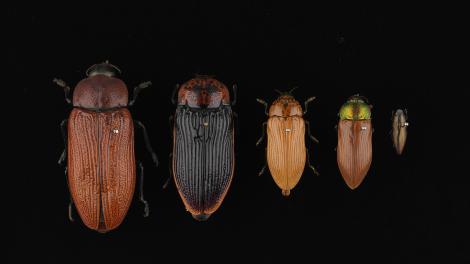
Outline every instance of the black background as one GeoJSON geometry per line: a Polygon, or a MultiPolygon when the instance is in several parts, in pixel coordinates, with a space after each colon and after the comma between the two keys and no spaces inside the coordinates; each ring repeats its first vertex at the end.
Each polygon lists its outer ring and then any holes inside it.
{"type": "Polygon", "coordinates": [[[137,263],[162,262],[167,260],[218,263],[229,261],[318,261],[331,263],[347,260],[356,262],[401,263],[445,260],[454,263],[469,261],[469,218],[468,176],[456,166],[468,163],[468,154],[463,154],[468,143],[460,130],[462,121],[455,114],[466,109],[464,104],[451,111],[449,102],[469,97],[449,83],[440,84],[442,74],[432,66],[441,56],[436,44],[440,37],[434,32],[436,24],[425,19],[426,10],[403,7],[360,5],[356,4],[332,6],[260,3],[202,4],[195,1],[180,3],[162,4],[158,2],[151,5],[86,5],[26,6],[7,9],[12,44],[7,51],[7,57],[25,99],[18,103],[24,122],[22,149],[27,153],[19,182],[22,195],[15,195],[15,242],[9,256],[11,262],[72,263],[118,262],[137,263]],[[87,67],[107,59],[122,69],[122,78],[131,88],[143,81],[152,80],[153,86],[143,91],[131,111],[134,117],[145,123],[162,165],[155,169],[144,148],[141,134],[137,132],[137,156],[146,165],[145,193],[151,207],[151,217],[142,218],[142,205],[135,199],[125,220],[118,229],[104,235],[87,229],[80,221],[71,224],[67,218],[68,191],[62,168],[56,164],[63,147],[59,125],[71,109],[65,104],[62,90],[51,82],[54,77],[63,78],[73,87],[82,78],[87,67]],[[169,100],[174,84],[186,82],[195,73],[212,74],[227,85],[238,84],[239,133],[237,137],[236,170],[232,186],[221,207],[207,222],[197,222],[186,212],[173,183],[166,191],[160,188],[168,176],[168,156],[171,144],[168,116],[175,111],[169,100]],[[254,100],[259,97],[271,102],[278,96],[273,89],[287,90],[295,86],[300,87],[293,93],[301,103],[312,95],[317,97],[305,118],[311,122],[313,134],[320,140],[320,144],[310,146],[312,160],[321,174],[317,177],[308,169],[288,199],[284,198],[268,173],[259,178],[257,174],[264,162],[263,149],[254,147],[265,118],[262,106],[254,100]],[[335,151],[337,112],[348,97],[356,93],[366,96],[373,105],[374,145],[373,163],[362,185],[354,191],[347,188],[337,168],[335,151]],[[402,156],[395,155],[389,135],[391,111],[397,108],[408,108],[410,122],[408,143],[402,156]]]}

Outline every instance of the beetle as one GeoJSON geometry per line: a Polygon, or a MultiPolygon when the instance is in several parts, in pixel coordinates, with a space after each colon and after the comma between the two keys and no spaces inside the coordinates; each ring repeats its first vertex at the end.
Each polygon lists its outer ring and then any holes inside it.
{"type": "MultiPolygon", "coordinates": [[[[256,100],[265,106],[265,113],[268,117],[268,120],[262,124],[262,134],[260,138],[256,143],[256,147],[262,142],[267,133],[266,163],[276,184],[282,191],[282,196],[289,196],[291,191],[298,183],[303,173],[306,162],[316,175],[320,175],[313,165],[311,165],[308,150],[305,145],[305,132],[307,131],[308,135],[313,142],[318,143],[318,140],[310,133],[310,123],[303,118],[307,111],[308,104],[313,101],[315,97],[308,98],[304,103],[304,111],[300,104],[292,95],[294,88],[287,92],[282,92],[275,90],[281,95],[270,105],[268,113],[268,103],[260,98],[256,100]],[[265,127],[267,127],[267,132],[266,134],[265,127]]],[[[258,175],[262,175],[266,168],[265,164],[258,175]]]]}
{"type": "Polygon", "coordinates": [[[169,118],[173,128],[173,149],[170,155],[171,165],[171,173],[180,196],[186,208],[191,214],[193,218],[199,221],[205,221],[220,207],[229,189],[233,178],[235,166],[234,118],[237,114],[231,110],[236,103],[236,85],[232,86],[234,96],[232,102],[228,89],[225,84],[208,75],[197,75],[180,86],[176,85],[172,97],[172,102],[176,107],[175,114],[169,118]]]}
{"type": "Polygon", "coordinates": [[[392,134],[391,132],[394,147],[397,154],[400,155],[403,153],[403,149],[404,149],[407,137],[407,128],[409,125],[408,121],[407,123],[408,117],[407,110],[405,109],[406,110],[397,109],[396,111],[392,112],[392,134]]]}
{"type": "Polygon", "coordinates": [[[372,162],[372,137],[373,131],[371,117],[371,113],[372,105],[369,105],[367,98],[357,94],[350,97],[345,104],[342,105],[339,112],[339,122],[337,128],[338,137],[337,154],[337,161],[339,168],[341,174],[349,188],[355,189],[361,184],[367,173],[372,162]]]}
{"type": "MultiPolygon", "coordinates": [[[[134,88],[133,98],[129,103],[127,85],[116,76],[122,72],[117,67],[106,61],[90,67],[86,72],[86,77],[75,86],[71,100],[69,94],[71,89],[63,80],[55,78],[53,82],[64,88],[66,102],[73,106],[68,118],[60,122],[65,145],[64,149],[58,163],[62,164],[67,160],[65,172],[71,198],[68,207],[69,220],[73,221],[72,208],[74,203],[82,222],[89,228],[104,233],[117,228],[125,217],[132,201],[136,179],[136,162],[134,150],[134,124],[142,129],[147,149],[150,153],[154,162],[158,167],[158,158],[152,148],[144,125],[139,121],[133,119],[127,107],[132,106],[141,90],[151,85],[151,82],[143,82],[134,88]]],[[[140,192],[139,199],[144,205],[144,216],[149,216],[149,206],[143,195],[143,166],[141,162],[137,162],[140,173],[140,192]]]]}

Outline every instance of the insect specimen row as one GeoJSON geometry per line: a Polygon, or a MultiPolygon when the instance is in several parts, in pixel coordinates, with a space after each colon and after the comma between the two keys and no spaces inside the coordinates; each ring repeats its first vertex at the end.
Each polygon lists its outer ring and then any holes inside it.
{"type": "MultiPolygon", "coordinates": [[[[71,199],[69,205],[69,218],[73,221],[72,210],[74,205],[82,221],[88,228],[104,233],[117,228],[125,217],[132,201],[138,174],[139,178],[139,200],[144,204],[144,216],[149,216],[149,206],[144,197],[143,188],[144,168],[142,162],[136,160],[134,150],[135,126],[142,131],[146,148],[157,167],[159,162],[157,156],[152,148],[147,131],[143,123],[133,118],[128,108],[134,104],[141,90],[151,85],[148,81],[135,86],[130,100],[126,84],[119,77],[120,69],[106,61],[92,66],[86,72],[87,77],[76,85],[70,98],[71,88],[62,80],[54,79],[55,83],[64,88],[66,101],[73,106],[68,118],[60,123],[66,146],[59,160],[59,165],[66,162],[65,169],[71,199]]],[[[234,175],[235,163],[235,138],[234,119],[238,117],[231,107],[236,103],[237,86],[232,86],[232,95],[226,85],[210,76],[196,75],[194,78],[175,88],[172,99],[176,109],[171,117],[173,138],[170,171],[180,196],[187,210],[196,220],[205,221],[220,207],[228,191],[234,175]]],[[[310,123],[304,119],[309,103],[314,102],[315,96],[305,100],[303,109],[291,92],[279,92],[280,96],[270,105],[262,99],[256,100],[264,106],[268,120],[262,124],[263,133],[256,146],[266,140],[266,164],[258,174],[263,174],[268,166],[272,177],[284,196],[288,196],[299,181],[306,165],[318,174],[310,159],[309,151],[306,147],[305,135],[314,142],[319,142],[310,131],[310,123]]],[[[337,157],[338,167],[347,185],[352,189],[358,188],[366,175],[372,162],[372,120],[371,107],[364,96],[354,95],[339,110],[337,157]]],[[[392,116],[392,136],[394,148],[398,154],[402,154],[406,140],[408,123],[406,111],[398,109],[392,116]]]]}

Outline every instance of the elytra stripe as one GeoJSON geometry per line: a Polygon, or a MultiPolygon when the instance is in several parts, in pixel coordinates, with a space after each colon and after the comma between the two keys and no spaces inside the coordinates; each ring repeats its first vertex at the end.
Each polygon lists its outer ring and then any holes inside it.
{"type": "Polygon", "coordinates": [[[305,134],[305,123],[302,117],[270,117],[268,121],[267,130],[267,159],[269,169],[274,180],[279,187],[284,190],[290,190],[294,188],[300,179],[304,170],[306,159],[305,134]]]}

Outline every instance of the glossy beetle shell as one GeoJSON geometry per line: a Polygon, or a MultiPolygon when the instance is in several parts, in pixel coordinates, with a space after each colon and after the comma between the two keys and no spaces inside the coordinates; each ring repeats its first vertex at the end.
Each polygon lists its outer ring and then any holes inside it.
{"type": "Polygon", "coordinates": [[[198,77],[185,83],[179,88],[178,97],[178,104],[174,118],[173,139],[173,162],[172,167],[174,179],[179,193],[187,209],[196,220],[207,220],[220,206],[230,186],[233,177],[235,161],[234,154],[234,141],[233,118],[229,94],[227,87],[215,79],[208,77],[198,77]]]}
{"type": "Polygon", "coordinates": [[[372,162],[372,135],[373,131],[371,119],[370,108],[363,100],[358,97],[353,96],[343,106],[340,111],[340,120],[338,124],[338,134],[337,157],[338,166],[342,176],[349,188],[354,189],[360,185],[366,176],[372,162]]]}
{"type": "Polygon", "coordinates": [[[407,116],[403,110],[399,109],[393,113],[392,120],[392,136],[393,144],[397,154],[400,155],[402,154],[406,143],[407,135],[407,126],[408,128],[407,116]]]}
{"type": "Polygon", "coordinates": [[[110,75],[93,73],[89,77],[79,82],[74,90],[73,99],[74,108],[70,114],[68,121],[67,135],[68,171],[68,184],[73,201],[84,224],[91,229],[101,232],[107,232],[119,226],[125,217],[132,201],[135,185],[136,169],[134,151],[134,133],[133,120],[127,108],[128,96],[126,85],[121,80],[110,75]]]}
{"type": "Polygon", "coordinates": [[[68,124],[68,182],[73,201],[82,220],[87,227],[101,232],[105,232],[116,228],[123,220],[132,201],[135,184],[135,168],[133,123],[129,111],[125,108],[113,111],[99,113],[75,108],[70,114],[68,124]]]}
{"type": "Polygon", "coordinates": [[[267,163],[271,174],[277,186],[281,189],[284,196],[288,196],[290,192],[298,183],[303,173],[306,160],[305,133],[305,125],[302,108],[298,102],[291,96],[283,95],[273,102],[269,110],[269,117],[267,125],[267,163]]]}

